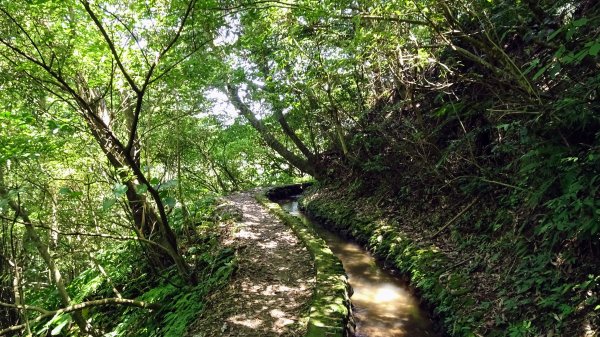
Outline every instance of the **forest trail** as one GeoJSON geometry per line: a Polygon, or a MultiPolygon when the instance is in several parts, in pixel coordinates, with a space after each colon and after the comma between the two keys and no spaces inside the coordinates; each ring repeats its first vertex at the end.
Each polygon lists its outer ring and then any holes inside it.
{"type": "Polygon", "coordinates": [[[227,236],[224,241],[224,245],[237,249],[238,268],[227,287],[213,294],[207,299],[208,307],[190,329],[188,336],[194,337],[281,336],[298,336],[305,328],[305,322],[299,322],[308,309],[307,305],[312,295],[315,282],[314,264],[309,253],[299,240],[288,227],[259,204],[249,191],[232,195],[226,198],[228,204],[242,212],[241,221],[227,225],[227,236]]]}

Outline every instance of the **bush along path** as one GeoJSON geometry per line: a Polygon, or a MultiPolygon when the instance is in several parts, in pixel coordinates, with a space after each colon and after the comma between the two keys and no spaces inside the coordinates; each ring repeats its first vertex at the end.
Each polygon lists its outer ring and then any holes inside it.
{"type": "Polygon", "coordinates": [[[272,215],[256,201],[252,193],[246,192],[227,197],[227,211],[239,215],[237,222],[229,223],[224,244],[235,249],[238,261],[238,268],[229,285],[222,290],[210,295],[209,306],[189,330],[188,336],[201,337],[226,336],[226,337],[247,336],[265,337],[272,336],[305,336],[309,305],[315,283],[314,263],[310,253],[289,227],[272,215]]]}

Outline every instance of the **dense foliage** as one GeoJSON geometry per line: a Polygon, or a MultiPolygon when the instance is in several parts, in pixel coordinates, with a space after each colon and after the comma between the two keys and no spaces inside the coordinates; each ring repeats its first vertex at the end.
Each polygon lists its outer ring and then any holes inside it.
{"type": "Polygon", "coordinates": [[[226,282],[234,264],[230,252],[221,249],[210,211],[218,194],[314,177],[328,190],[335,185],[350,205],[358,200],[374,215],[395,219],[394,233],[416,226],[430,236],[422,244],[440,248],[453,266],[471,255],[476,256],[478,268],[463,269],[448,283],[472,282],[474,301],[466,308],[432,282],[423,286],[452,335],[501,335],[508,331],[512,336],[598,333],[600,232],[600,120],[599,109],[600,7],[595,0],[521,1],[500,0],[420,1],[337,0],[255,1],[214,0],[98,1],[0,1],[0,331],[5,334],[181,335],[192,317],[202,310],[204,296],[226,282]],[[68,309],[81,302],[82,310],[68,309]]]}

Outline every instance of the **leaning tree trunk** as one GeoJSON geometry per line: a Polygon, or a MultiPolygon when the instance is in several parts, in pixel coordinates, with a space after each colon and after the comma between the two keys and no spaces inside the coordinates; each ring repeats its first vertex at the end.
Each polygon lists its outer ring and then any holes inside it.
{"type": "Polygon", "coordinates": [[[319,172],[315,169],[314,163],[308,158],[304,158],[295,154],[288,149],[271,134],[261,121],[257,119],[253,112],[250,109],[240,98],[237,90],[238,89],[231,85],[227,85],[227,90],[228,96],[232,104],[250,123],[255,130],[257,130],[269,147],[271,148],[284,158],[287,162],[301,171],[309,174],[318,179],[319,172]]]}
{"type": "MultiPolygon", "coordinates": [[[[149,182],[141,170],[139,165],[123,151],[117,151],[122,148],[117,143],[100,141],[99,142],[110,163],[120,174],[121,181],[127,188],[126,196],[128,205],[132,213],[136,232],[140,236],[156,244],[147,246],[147,250],[153,264],[159,268],[165,268],[175,264],[182,277],[191,281],[191,275],[185,262],[178,249],[176,236],[168,225],[166,213],[158,192],[149,182]],[[158,211],[147,201],[147,197],[136,192],[136,185],[145,185],[158,211]],[[119,160],[115,154],[120,154],[124,160],[119,160]],[[133,177],[129,174],[124,169],[132,170],[133,177]]],[[[98,129],[94,129],[92,134],[99,134],[98,129]]]]}
{"type": "MultiPolygon", "coordinates": [[[[127,187],[126,196],[128,206],[132,213],[136,234],[154,244],[148,244],[146,248],[151,262],[157,269],[163,269],[175,265],[180,275],[190,283],[194,283],[194,278],[178,249],[176,236],[169,225],[164,205],[157,190],[152,185],[141,170],[139,143],[136,138],[129,149],[116,137],[110,126],[110,114],[104,100],[96,90],[89,89],[84,81],[80,80],[79,84],[82,95],[75,95],[82,114],[93,136],[106,156],[109,162],[118,173],[122,183],[127,187]],[[149,202],[147,196],[137,192],[136,185],[141,185],[147,187],[147,192],[154,205],[149,202]]],[[[128,123],[129,128],[134,127],[132,123],[128,123]]]]}

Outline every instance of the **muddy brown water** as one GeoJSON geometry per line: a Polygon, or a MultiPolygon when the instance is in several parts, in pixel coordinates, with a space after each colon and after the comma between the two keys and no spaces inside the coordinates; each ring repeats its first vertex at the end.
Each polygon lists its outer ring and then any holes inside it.
{"type": "Polygon", "coordinates": [[[390,273],[369,253],[356,243],[347,241],[336,234],[327,230],[314,221],[310,220],[299,210],[297,200],[289,199],[278,202],[282,208],[291,214],[300,218],[311,225],[327,243],[335,255],[341,260],[354,292],[351,298],[356,326],[356,337],[415,337],[438,336],[433,329],[432,323],[427,314],[421,309],[419,300],[412,292],[406,282],[390,273]]]}

